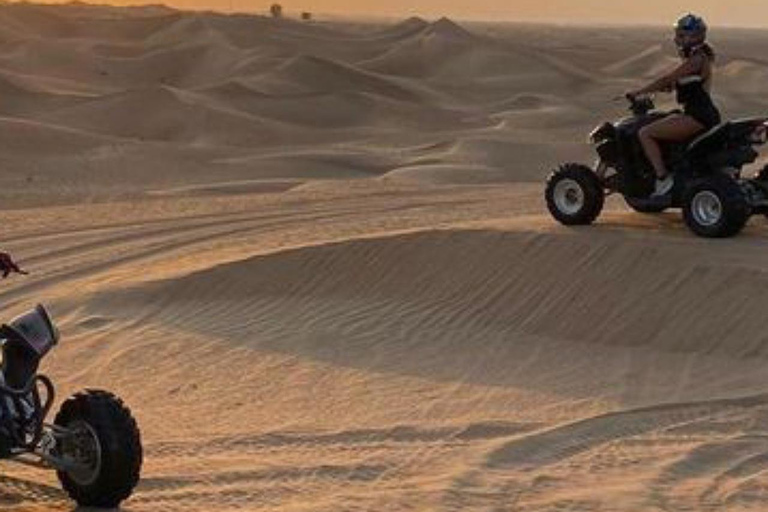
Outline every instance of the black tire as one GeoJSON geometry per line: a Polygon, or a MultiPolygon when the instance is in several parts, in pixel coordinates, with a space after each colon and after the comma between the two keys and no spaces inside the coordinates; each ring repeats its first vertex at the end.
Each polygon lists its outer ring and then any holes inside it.
{"type": "Polygon", "coordinates": [[[685,222],[694,233],[700,236],[710,238],[722,238],[734,236],[742,230],[751,216],[752,212],[744,193],[736,180],[729,176],[722,174],[718,174],[701,180],[695,183],[686,191],[683,206],[683,214],[685,222]],[[708,204],[713,207],[707,209],[708,204]]]}
{"type": "MultiPolygon", "coordinates": [[[[755,175],[754,179],[760,182],[764,183],[768,183],[768,165],[766,165],[755,175]]],[[[763,213],[763,215],[768,221],[768,213],[763,213]]]]}
{"type": "Polygon", "coordinates": [[[551,174],[547,181],[545,196],[548,209],[554,218],[564,225],[588,225],[594,222],[603,209],[605,196],[603,187],[594,172],[589,167],[579,164],[569,163],[563,165],[551,174]]]}
{"type": "MultiPolygon", "coordinates": [[[[64,402],[54,421],[56,425],[66,428],[79,429],[97,440],[100,454],[99,461],[90,472],[85,482],[83,476],[61,470],[56,473],[64,489],[72,499],[81,506],[105,508],[115,508],[132,493],[139,480],[143,456],[139,429],[130,411],[119,398],[108,392],[96,390],[86,390],[75,395],[64,402]]],[[[58,448],[64,453],[67,449],[64,445],[58,448]]]]}
{"type": "Polygon", "coordinates": [[[625,201],[630,208],[635,211],[639,213],[651,214],[660,213],[664,212],[667,208],[667,206],[656,204],[649,204],[648,200],[639,199],[628,197],[624,197],[625,201]]]}

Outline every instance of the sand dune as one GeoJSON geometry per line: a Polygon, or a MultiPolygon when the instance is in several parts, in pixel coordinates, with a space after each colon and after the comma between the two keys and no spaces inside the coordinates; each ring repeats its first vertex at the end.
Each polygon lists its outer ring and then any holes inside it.
{"type": "MultiPolygon", "coordinates": [[[[513,208],[536,212],[536,188],[396,189],[384,195],[376,185],[354,193],[295,191],[284,195],[210,200],[184,199],[186,216],[167,220],[165,208],[181,199],[166,200],[127,217],[128,206],[111,205],[95,224],[77,220],[78,230],[54,229],[40,216],[34,234],[13,242],[41,272],[34,287],[45,286],[71,340],[49,364],[64,389],[94,380],[117,389],[138,406],[147,441],[147,476],[129,505],[131,510],[220,508],[230,510],[303,506],[307,500],[326,503],[321,510],[349,506],[377,507],[478,508],[508,504],[513,483],[525,491],[514,503],[529,510],[546,510],[579,500],[595,509],[633,510],[631,502],[723,505],[748,511],[760,479],[764,446],[754,422],[766,411],[761,311],[763,280],[764,227],[750,227],[753,238],[714,248],[669,227],[673,220],[616,212],[588,233],[555,228],[539,214],[510,221],[487,221],[513,208]],[[138,369],[149,357],[154,359],[151,386],[138,369]],[[612,484],[587,491],[584,486],[595,479],[612,484]],[[76,297],[67,291],[75,281],[84,293],[76,297]],[[97,225],[117,221],[106,236],[97,225]],[[394,482],[418,491],[391,489],[394,482]],[[57,250],[44,250],[53,236],[57,250]]],[[[51,511],[66,507],[63,497],[49,486],[39,492],[34,475],[22,471],[12,493],[51,511]]],[[[3,293],[12,310],[31,289],[18,281],[3,293]]],[[[50,220],[78,219],[82,208],[50,220]]]]}
{"type": "Polygon", "coordinates": [[[301,55],[290,60],[277,69],[273,78],[281,81],[299,83],[308,88],[307,92],[352,91],[369,92],[404,101],[417,101],[419,98],[406,88],[401,86],[395,81],[345,65],[341,63],[313,56],[301,55]]]}
{"type": "Polygon", "coordinates": [[[166,141],[233,145],[262,143],[270,137],[270,132],[248,127],[259,124],[257,120],[233,111],[228,112],[209,108],[199,102],[187,99],[190,94],[170,87],[156,87],[143,90],[139,89],[100,98],[81,105],[56,111],[45,117],[57,123],[66,122],[81,129],[96,132],[107,133],[120,137],[166,141]],[[133,115],[138,110],[144,111],[144,116],[133,115]]]}
{"type": "Polygon", "coordinates": [[[376,100],[358,92],[334,93],[299,93],[290,97],[277,96],[263,92],[259,89],[264,83],[261,79],[251,82],[237,80],[224,83],[198,91],[211,100],[212,104],[261,117],[292,124],[298,128],[333,129],[348,127],[356,127],[380,121],[374,117],[379,104],[376,100]]]}
{"type": "Polygon", "coordinates": [[[375,33],[375,39],[381,39],[395,42],[414,35],[421,33],[429,27],[430,23],[424,19],[419,17],[411,17],[390,27],[386,27],[380,30],[375,33]]]}
{"type": "Polygon", "coordinates": [[[111,142],[110,138],[87,132],[62,127],[58,127],[45,123],[21,120],[10,117],[1,117],[0,122],[0,130],[3,134],[3,138],[5,142],[4,153],[17,153],[21,156],[28,156],[31,152],[38,156],[51,153],[67,155],[75,151],[79,152],[89,148],[97,147],[111,142]]]}
{"type": "MultiPolygon", "coordinates": [[[[3,244],[32,274],[3,281],[0,297],[8,318],[39,301],[50,304],[64,339],[43,366],[59,385],[59,399],[82,387],[111,388],[132,405],[143,431],[146,459],[142,482],[123,511],[532,511],[616,512],[765,509],[767,385],[765,319],[767,225],[756,216],[741,237],[721,243],[696,239],[683,227],[677,212],[640,216],[612,197],[602,218],[591,228],[567,229],[553,223],[542,205],[542,181],[562,161],[593,161],[584,137],[597,123],[623,115],[625,104],[609,100],[675,62],[667,30],[468,23],[412,18],[399,22],[313,21],[179,11],[160,6],[122,8],[75,3],[64,5],[0,4],[0,205],[3,210],[3,244]]],[[[765,33],[719,30],[715,93],[728,118],[765,113],[765,33]]],[[[73,508],[50,474],[7,464],[0,477],[0,510],[69,511],[73,508]]]]}
{"type": "Polygon", "coordinates": [[[720,70],[722,77],[721,82],[730,92],[728,101],[744,104],[743,110],[752,109],[763,115],[766,110],[766,101],[761,89],[768,75],[768,62],[756,61],[736,58],[731,60],[723,65],[720,70]]]}
{"type": "Polygon", "coordinates": [[[18,28],[22,29],[26,32],[30,32],[44,36],[56,38],[65,38],[74,37],[77,33],[76,24],[66,17],[43,7],[32,4],[24,4],[20,5],[9,5],[6,9],[7,17],[14,21],[18,28]]]}
{"type": "Polygon", "coordinates": [[[62,108],[79,103],[83,99],[80,95],[63,94],[41,90],[34,79],[30,80],[26,77],[11,73],[7,74],[0,74],[0,94],[6,99],[0,107],[0,114],[24,117],[34,117],[35,113],[43,112],[53,109],[62,108]]]}
{"type": "MultiPolygon", "coordinates": [[[[446,68],[455,70],[476,59],[487,58],[484,54],[476,51],[476,41],[467,36],[453,33],[450,29],[442,28],[431,25],[416,35],[399,42],[382,55],[368,61],[359,63],[365,68],[388,74],[425,78],[438,74],[446,68]]],[[[474,73],[479,70],[474,67],[462,71],[467,74],[474,73]]]]}
{"type": "MultiPolygon", "coordinates": [[[[18,3],[0,9],[0,30],[13,40],[0,50],[0,77],[6,77],[5,94],[15,99],[2,108],[5,115],[126,139],[127,143],[173,144],[176,155],[185,145],[192,160],[202,144],[220,161],[216,148],[254,148],[249,158],[234,157],[238,162],[260,162],[262,148],[283,144],[307,145],[367,140],[396,150],[400,139],[426,144],[483,138],[493,129],[492,139],[510,142],[464,153],[465,145],[420,161],[402,161],[390,177],[449,183],[516,181],[541,176],[561,159],[590,159],[582,134],[603,118],[618,115],[622,108],[604,99],[670,63],[668,53],[648,36],[630,34],[624,55],[611,48],[612,61],[600,67],[588,61],[590,47],[569,45],[557,39],[576,35],[549,34],[540,41],[519,28],[524,40],[509,31],[500,36],[483,26],[465,27],[449,19],[429,21],[415,17],[393,25],[305,23],[248,16],[181,12],[155,7],[128,9],[80,5],[60,7],[18,3]]],[[[753,61],[730,55],[723,62],[721,101],[739,115],[762,105],[755,98],[762,76],[753,61]]],[[[309,179],[311,172],[289,172],[290,165],[281,165],[286,180],[309,179]]],[[[226,180],[253,180],[244,163],[238,176],[226,175],[226,180]]],[[[353,157],[339,168],[343,178],[355,163],[353,157]]],[[[185,187],[183,179],[171,188],[185,187]]]]}
{"type": "Polygon", "coordinates": [[[614,63],[603,69],[607,73],[629,77],[635,77],[652,78],[669,69],[673,69],[676,63],[674,56],[670,56],[665,50],[663,46],[659,44],[650,47],[636,55],[625,60],[614,63]]]}
{"type": "MultiPolygon", "coordinates": [[[[210,322],[213,315],[197,315],[196,307],[215,307],[218,300],[235,304],[267,298],[270,308],[285,312],[279,301],[296,302],[296,318],[317,314],[317,303],[355,304],[364,311],[368,301],[391,304],[392,313],[379,308],[373,315],[392,322],[451,329],[488,329],[540,337],[565,343],[605,345],[612,348],[633,347],[650,348],[663,352],[721,356],[736,360],[768,357],[764,339],[750,336],[764,325],[760,313],[766,288],[765,273],[759,257],[764,244],[741,251],[736,261],[726,265],[714,259],[728,252],[717,248],[700,255],[695,242],[650,249],[645,241],[606,236],[587,241],[580,237],[475,231],[459,232],[446,231],[349,242],[299,249],[266,257],[242,261],[132,291],[140,300],[150,294],[171,298],[171,305],[161,313],[173,317],[180,329],[203,329],[209,334],[224,333],[223,326],[247,325],[247,318],[261,317],[234,307],[227,314],[244,315],[240,318],[218,317],[220,324],[210,322]],[[404,304],[410,304],[409,310],[394,314],[404,304]],[[672,313],[679,318],[674,322],[664,321],[672,313]],[[198,327],[193,318],[202,320],[198,327]]],[[[327,314],[332,321],[347,322],[338,316],[358,317],[360,311],[327,314]]]]}

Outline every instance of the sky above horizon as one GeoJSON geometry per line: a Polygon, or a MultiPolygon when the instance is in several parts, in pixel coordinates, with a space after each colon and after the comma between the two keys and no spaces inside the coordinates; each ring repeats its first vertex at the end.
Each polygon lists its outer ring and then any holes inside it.
{"type": "MultiPolygon", "coordinates": [[[[699,0],[695,2],[676,0],[452,0],[448,2],[438,0],[278,0],[288,13],[306,11],[321,13],[356,15],[377,15],[401,17],[416,15],[431,17],[447,16],[459,19],[508,20],[589,23],[670,24],[681,14],[693,11],[706,17],[712,25],[768,26],[768,0],[699,0]]],[[[181,8],[202,9],[209,8],[225,11],[254,12],[265,12],[272,2],[247,0],[164,0],[167,4],[181,8]]],[[[145,3],[141,0],[111,0],[117,4],[130,4],[145,3]]],[[[146,3],[157,3],[157,0],[150,0],[146,3]]]]}

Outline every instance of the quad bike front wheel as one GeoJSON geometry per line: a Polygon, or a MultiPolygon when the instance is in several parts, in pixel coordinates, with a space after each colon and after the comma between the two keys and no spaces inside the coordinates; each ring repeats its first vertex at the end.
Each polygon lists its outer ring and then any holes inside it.
{"type": "Polygon", "coordinates": [[[738,182],[731,177],[723,174],[718,174],[701,180],[691,186],[685,195],[683,210],[684,219],[691,231],[700,236],[710,238],[722,238],[734,236],[740,232],[746,224],[752,212],[745,195],[738,182]]]}
{"type": "Polygon", "coordinates": [[[570,163],[563,165],[551,174],[547,182],[545,196],[548,209],[555,219],[565,225],[587,225],[593,223],[600,214],[603,208],[605,195],[603,187],[594,172],[589,167],[579,164],[570,163]]]}
{"type": "Polygon", "coordinates": [[[55,419],[54,423],[68,433],[60,441],[57,449],[59,457],[72,463],[67,468],[56,471],[63,487],[72,499],[82,506],[106,508],[115,508],[130,495],[138,482],[142,461],[142,449],[139,429],[129,409],[114,395],[105,391],[90,390],[76,394],[65,401],[55,419]]]}

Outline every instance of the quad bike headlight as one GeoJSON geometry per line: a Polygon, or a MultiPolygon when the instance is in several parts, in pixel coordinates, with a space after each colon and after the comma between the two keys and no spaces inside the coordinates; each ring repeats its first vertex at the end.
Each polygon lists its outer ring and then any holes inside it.
{"type": "Polygon", "coordinates": [[[597,144],[611,138],[615,135],[615,127],[610,123],[605,123],[591,132],[588,138],[588,142],[593,144],[597,144]]]}

